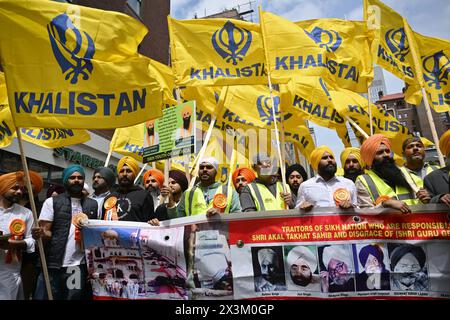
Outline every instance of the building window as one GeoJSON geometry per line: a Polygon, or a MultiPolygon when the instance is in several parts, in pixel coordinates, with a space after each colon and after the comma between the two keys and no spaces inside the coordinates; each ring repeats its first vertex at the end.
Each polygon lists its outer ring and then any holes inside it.
{"type": "Polygon", "coordinates": [[[141,10],[142,0],[128,0],[127,2],[128,4],[131,8],[137,15],[137,16],[141,17],[141,10]]]}

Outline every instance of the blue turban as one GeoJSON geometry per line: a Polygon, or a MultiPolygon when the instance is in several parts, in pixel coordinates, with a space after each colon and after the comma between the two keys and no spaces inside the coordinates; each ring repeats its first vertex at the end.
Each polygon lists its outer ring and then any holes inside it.
{"type": "Polygon", "coordinates": [[[79,165],[71,165],[64,169],[64,170],[62,174],[62,181],[65,186],[68,179],[74,172],[78,172],[79,173],[85,178],[85,172],[83,168],[79,165]]]}
{"type": "Polygon", "coordinates": [[[360,250],[359,255],[359,259],[361,263],[362,266],[365,267],[369,255],[371,255],[375,257],[378,261],[384,272],[385,266],[383,261],[384,257],[384,255],[382,249],[377,245],[367,245],[360,250]]]}

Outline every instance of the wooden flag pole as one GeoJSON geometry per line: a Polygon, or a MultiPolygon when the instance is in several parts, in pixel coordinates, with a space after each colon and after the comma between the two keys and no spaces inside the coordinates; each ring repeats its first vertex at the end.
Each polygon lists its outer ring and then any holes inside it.
{"type": "Polygon", "coordinates": [[[363,135],[366,139],[369,138],[369,135],[354,121],[350,118],[351,117],[346,116],[346,120],[363,135]]]}
{"type": "Polygon", "coordinates": [[[112,155],[112,149],[110,149],[108,153],[107,157],[105,161],[105,165],[103,166],[108,167],[109,162],[112,155]]]}
{"type": "MultiPolygon", "coordinates": [[[[16,130],[20,153],[23,167],[26,178],[26,185],[28,192],[30,202],[34,221],[33,225],[34,229],[39,227],[38,222],[38,218],[36,206],[34,199],[30,176],[28,167],[24,151],[21,134],[21,128],[17,127],[16,130]]],[[[43,245],[42,238],[36,240],[38,247],[39,253],[40,255],[41,265],[48,297],[49,300],[53,300],[53,296],[51,288],[49,276],[47,266],[44,249],[43,245]]]]}
{"type": "Polygon", "coordinates": [[[373,126],[372,114],[371,101],[371,96],[370,89],[368,89],[368,111],[369,117],[370,131],[370,135],[371,137],[374,133],[373,126]]]}
{"type": "MultiPolygon", "coordinates": [[[[136,184],[140,176],[141,176],[147,165],[147,163],[145,163],[140,171],[136,177],[134,181],[134,184],[136,184]]],[[[145,180],[144,183],[145,185],[145,180]]]]}
{"type": "Polygon", "coordinates": [[[429,122],[433,138],[438,156],[439,160],[440,166],[444,168],[445,164],[444,158],[441,151],[439,147],[439,139],[437,133],[437,132],[434,121],[432,115],[431,110],[426,92],[424,87],[421,87],[422,94],[425,106],[426,114],[427,114],[427,118],[429,122]]]}

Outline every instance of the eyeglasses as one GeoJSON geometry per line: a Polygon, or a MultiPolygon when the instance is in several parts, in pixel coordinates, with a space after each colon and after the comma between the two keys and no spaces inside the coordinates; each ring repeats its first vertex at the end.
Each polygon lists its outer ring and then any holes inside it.
{"type": "Polygon", "coordinates": [[[330,274],[334,276],[335,274],[340,273],[345,270],[344,269],[345,264],[344,262],[340,262],[336,264],[335,267],[330,269],[329,272],[330,274]]]}

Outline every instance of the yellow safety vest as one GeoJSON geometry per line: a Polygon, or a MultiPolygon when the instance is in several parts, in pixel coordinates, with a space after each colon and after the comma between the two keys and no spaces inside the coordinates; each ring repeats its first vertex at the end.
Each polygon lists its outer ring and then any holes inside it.
{"type": "MultiPolygon", "coordinates": [[[[409,175],[415,184],[418,188],[423,188],[423,182],[422,178],[413,173],[409,172],[409,170],[405,167],[404,166],[400,168],[404,175],[409,175]]],[[[431,165],[426,167],[426,174],[428,174],[439,168],[432,166],[431,165]]]]}
{"type": "Polygon", "coordinates": [[[256,205],[257,211],[283,210],[287,209],[286,208],[285,203],[283,199],[280,195],[280,192],[284,192],[282,186],[280,182],[277,182],[276,185],[277,193],[275,197],[265,185],[258,183],[253,182],[248,184],[252,197],[256,205]]]}
{"type": "Polygon", "coordinates": [[[386,183],[374,172],[371,170],[366,170],[366,174],[358,176],[357,179],[363,183],[367,190],[368,190],[374,204],[378,196],[386,195],[390,197],[404,202],[409,205],[415,205],[421,203],[419,199],[416,199],[414,194],[406,188],[397,186],[395,191],[386,183]]]}
{"type": "MultiPolygon", "coordinates": [[[[208,205],[206,203],[204,198],[203,193],[196,185],[192,189],[188,189],[185,193],[185,207],[186,215],[188,216],[200,214],[206,214],[207,210],[213,207],[213,203],[212,198],[208,205]]],[[[220,193],[224,194],[227,198],[227,205],[224,212],[226,215],[230,212],[232,196],[232,190],[225,185],[222,185],[222,187],[218,187],[216,191],[215,195],[220,193]]]]}

